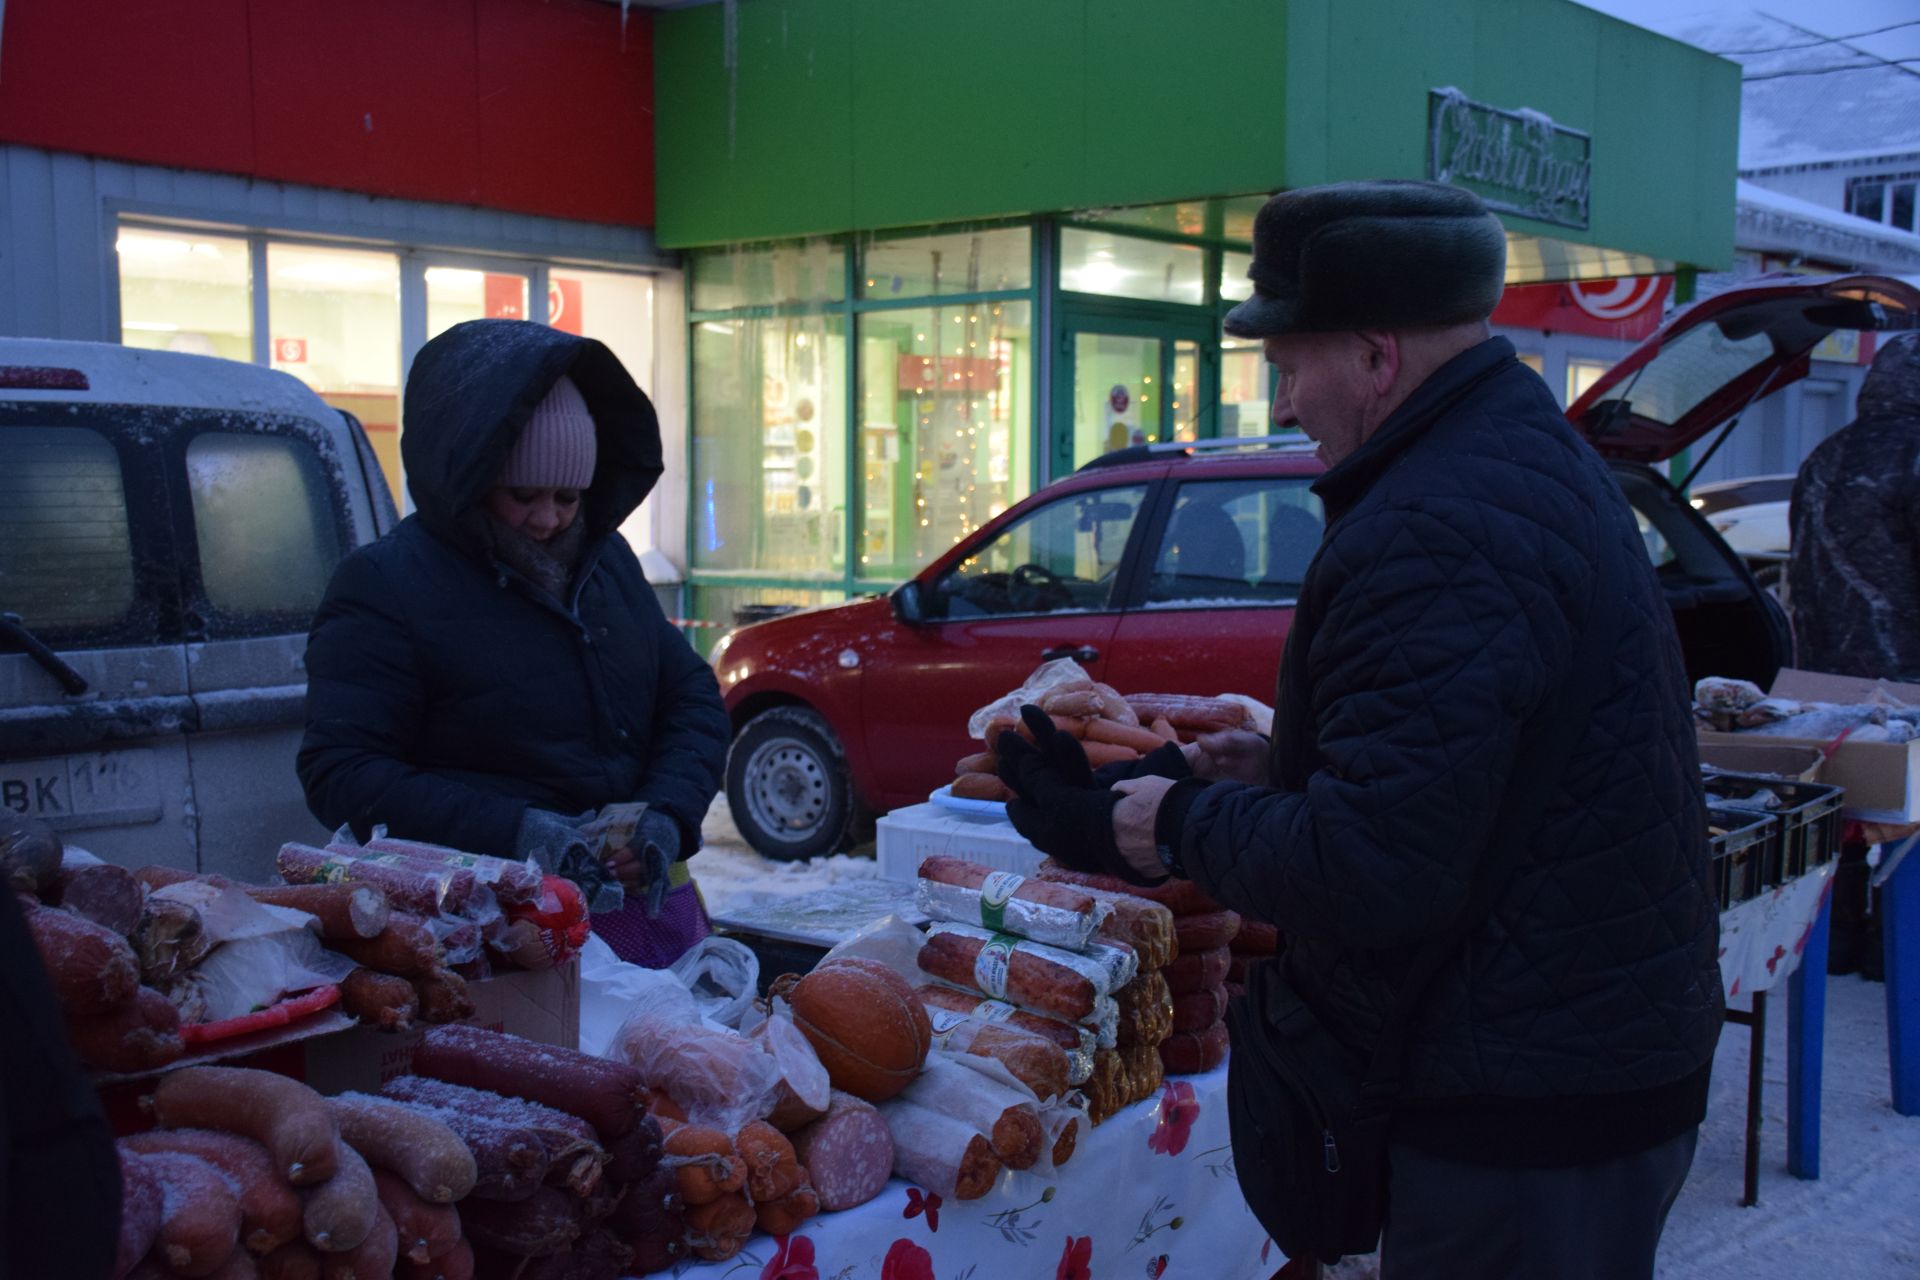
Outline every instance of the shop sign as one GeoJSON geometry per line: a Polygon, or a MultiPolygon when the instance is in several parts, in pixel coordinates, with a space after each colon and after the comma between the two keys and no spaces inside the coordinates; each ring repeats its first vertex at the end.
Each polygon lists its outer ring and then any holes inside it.
{"type": "Polygon", "coordinates": [[[1109,391],[1108,402],[1114,414],[1125,414],[1131,402],[1129,390],[1124,384],[1117,384],[1109,391]]]}
{"type": "Polygon", "coordinates": [[[1490,321],[1495,325],[1630,341],[1645,339],[1657,330],[1672,294],[1673,276],[1663,275],[1507,287],[1490,321]]]}
{"type": "Polygon", "coordinates": [[[1429,91],[1428,178],[1450,183],[1475,191],[1495,210],[1584,231],[1588,227],[1591,176],[1590,135],[1558,124],[1543,113],[1529,109],[1510,110],[1472,101],[1455,87],[1429,91]]]}
{"type": "Polygon", "coordinates": [[[307,340],[300,338],[283,337],[274,339],[274,361],[280,364],[307,363],[307,340]]]}

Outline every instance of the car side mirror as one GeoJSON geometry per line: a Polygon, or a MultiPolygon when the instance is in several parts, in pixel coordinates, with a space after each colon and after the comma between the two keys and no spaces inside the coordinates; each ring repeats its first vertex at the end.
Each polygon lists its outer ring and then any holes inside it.
{"type": "Polygon", "coordinates": [[[893,614],[898,621],[908,625],[920,625],[926,621],[925,604],[920,583],[911,579],[895,590],[890,597],[893,614]]]}

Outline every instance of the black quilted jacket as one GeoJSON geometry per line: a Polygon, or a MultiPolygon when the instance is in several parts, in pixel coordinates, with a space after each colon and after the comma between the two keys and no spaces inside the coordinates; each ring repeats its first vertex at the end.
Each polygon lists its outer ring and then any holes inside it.
{"type": "Polygon", "coordinates": [[[1226,906],[1277,925],[1290,941],[1282,963],[1290,983],[1338,1036],[1363,1053],[1382,1021],[1409,955],[1461,910],[1515,760],[1522,727],[1569,682],[1601,682],[1594,711],[1529,843],[1531,856],[1458,957],[1436,979],[1414,1027],[1397,1136],[1446,1156],[1492,1163],[1571,1164],[1648,1147],[1699,1122],[1722,1013],[1715,904],[1707,872],[1701,790],[1682,654],[1627,504],[1599,457],[1571,431],[1543,383],[1496,337],[1444,365],[1361,449],[1315,484],[1329,514],[1326,540],[1308,575],[1281,666],[1269,788],[1186,782],[1169,795],[1161,829],[1192,878],[1226,906]],[[1629,611],[1614,661],[1573,670],[1573,644],[1596,607],[1629,611]],[[1595,565],[1603,555],[1622,558],[1629,598],[1594,602],[1595,565]]]}

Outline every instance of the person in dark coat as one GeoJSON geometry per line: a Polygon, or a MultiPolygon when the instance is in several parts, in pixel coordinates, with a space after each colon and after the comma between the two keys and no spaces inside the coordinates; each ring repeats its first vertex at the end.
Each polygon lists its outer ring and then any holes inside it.
{"type": "MultiPolygon", "coordinates": [[[[1872,361],[1856,402],[1856,419],[1817,446],[1800,466],[1790,503],[1791,551],[1788,567],[1788,593],[1795,643],[1795,665],[1803,669],[1906,683],[1920,682],[1920,390],[1920,337],[1901,335],[1886,341],[1872,361]]],[[[1842,847],[1833,885],[1830,973],[1861,972],[1876,981],[1883,976],[1881,927],[1869,892],[1868,841],[1850,838],[1842,847]]]]}
{"type": "Polygon", "coordinates": [[[1260,975],[1282,994],[1252,1012],[1269,1026],[1302,1006],[1363,1065],[1417,947],[1447,934],[1465,911],[1477,868],[1497,843],[1525,851],[1484,916],[1442,966],[1413,1017],[1390,1135],[1383,1277],[1650,1278],[1658,1236],[1691,1162],[1724,1009],[1701,783],[1681,649],[1626,500],[1597,454],[1572,431],[1546,386],[1486,324],[1502,288],[1504,237],[1498,222],[1470,192],[1427,183],[1354,183],[1282,193],[1256,219],[1252,297],[1226,319],[1230,334],[1262,338],[1289,407],[1329,468],[1314,484],[1328,518],[1284,646],[1271,744],[1250,733],[1222,734],[1152,761],[1145,776],[1076,788],[1071,767],[1007,734],[1000,745],[1013,822],[1056,859],[1140,881],[1183,875],[1227,907],[1279,927],[1287,945],[1260,975]],[[1574,745],[1525,831],[1496,831],[1511,780],[1557,708],[1589,699],[1592,713],[1565,721],[1574,745]],[[1608,659],[1576,666],[1581,637],[1608,616],[1618,620],[1608,659]]]}
{"type": "Polygon", "coordinates": [[[618,881],[630,895],[618,910],[594,915],[594,926],[623,958],[657,967],[670,963],[710,930],[684,860],[699,849],[701,823],[721,781],[730,729],[713,672],[664,615],[619,529],[662,474],[659,424],[650,402],[603,344],[525,321],[481,320],[457,325],[422,348],[406,380],[402,450],[415,511],[383,538],[350,554],[337,569],[309,634],[307,726],[297,764],[311,810],[328,828],[347,824],[363,840],[373,828],[478,854],[537,859],[607,905],[604,881],[618,881]],[[598,863],[581,830],[603,806],[629,801],[648,805],[633,839],[598,863]]]}
{"type": "Polygon", "coordinates": [[[14,893],[0,888],[0,1015],[8,1032],[0,1056],[0,1143],[4,1143],[4,1163],[0,1165],[0,1279],[34,1280],[57,1276],[85,1280],[105,1280],[113,1273],[121,1208],[121,1179],[114,1139],[95,1089],[71,1047],[57,998],[14,893]]]}
{"type": "Polygon", "coordinates": [[[1790,503],[1791,544],[1788,581],[1797,666],[1810,670],[1904,682],[1920,682],[1920,485],[1920,338],[1905,334],[1884,342],[1862,383],[1854,420],[1817,446],[1800,466],[1790,503]]]}

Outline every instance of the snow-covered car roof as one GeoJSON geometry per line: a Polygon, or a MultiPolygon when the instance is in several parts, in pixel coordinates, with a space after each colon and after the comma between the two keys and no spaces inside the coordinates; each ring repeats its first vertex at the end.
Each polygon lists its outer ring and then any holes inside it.
{"type": "Polygon", "coordinates": [[[131,404],[301,416],[327,422],[338,420],[336,412],[300,379],[286,373],[221,358],[135,348],[106,343],[20,338],[0,338],[0,398],[29,401],[43,398],[66,403],[131,404]]]}

